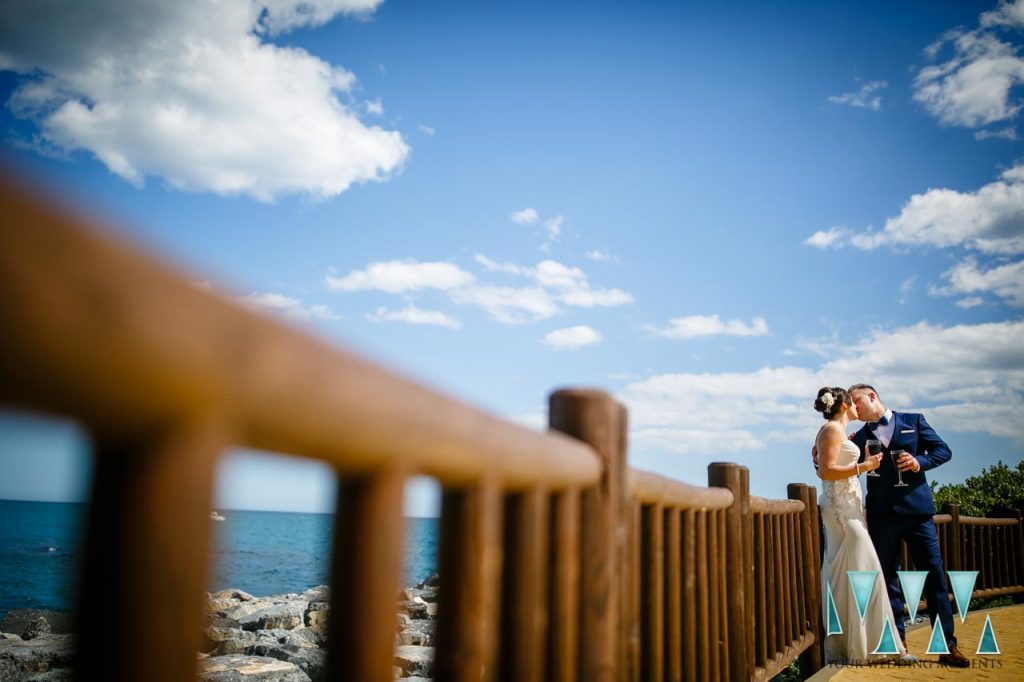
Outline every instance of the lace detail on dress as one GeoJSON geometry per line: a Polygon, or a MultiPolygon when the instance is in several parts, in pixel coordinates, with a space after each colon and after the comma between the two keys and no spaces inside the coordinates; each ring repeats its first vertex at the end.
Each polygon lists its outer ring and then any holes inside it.
{"type": "MultiPolygon", "coordinates": [[[[852,476],[843,479],[831,481],[823,481],[823,509],[830,514],[841,524],[846,520],[863,518],[864,509],[861,485],[858,476],[852,476]]],[[[851,464],[859,458],[859,449],[852,442],[844,441],[841,446],[840,459],[840,464],[851,464]]]]}
{"type": "Polygon", "coordinates": [[[836,481],[823,481],[823,487],[824,507],[826,512],[831,514],[840,523],[847,520],[863,518],[862,490],[857,477],[852,477],[836,481]]]}

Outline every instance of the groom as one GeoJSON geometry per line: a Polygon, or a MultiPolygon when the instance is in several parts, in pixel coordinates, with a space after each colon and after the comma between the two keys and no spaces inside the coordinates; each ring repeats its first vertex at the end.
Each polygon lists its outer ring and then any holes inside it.
{"type": "Polygon", "coordinates": [[[917,569],[929,571],[923,590],[932,624],[937,616],[940,620],[950,653],[941,655],[938,662],[955,667],[969,667],[970,661],[957,649],[951,607],[934,519],[935,509],[931,491],[924,472],[950,460],[952,452],[920,414],[895,413],[884,406],[874,388],[866,383],[850,386],[849,394],[865,426],[850,437],[860,449],[863,462],[866,439],[881,440],[885,456],[878,471],[879,477],[868,477],[866,507],[868,530],[878,554],[900,637],[906,641],[903,621],[904,603],[898,575],[901,539],[906,541],[910,555],[917,569]],[[895,464],[888,453],[899,450],[905,451],[895,464]],[[897,468],[908,487],[895,486],[899,478],[897,468]]]}

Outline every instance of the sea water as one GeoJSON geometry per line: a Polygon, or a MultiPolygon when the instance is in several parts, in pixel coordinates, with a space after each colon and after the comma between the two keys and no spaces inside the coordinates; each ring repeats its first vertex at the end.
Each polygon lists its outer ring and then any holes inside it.
{"type": "MultiPolygon", "coordinates": [[[[220,510],[225,521],[211,521],[214,527],[210,591],[236,587],[257,596],[296,592],[327,583],[334,515],[324,514],[220,510]]],[[[0,617],[14,608],[69,610],[75,603],[74,580],[82,547],[82,535],[87,507],[81,504],[14,501],[0,500],[0,617]]],[[[438,519],[405,518],[403,585],[412,585],[430,575],[437,565],[438,519]]]]}

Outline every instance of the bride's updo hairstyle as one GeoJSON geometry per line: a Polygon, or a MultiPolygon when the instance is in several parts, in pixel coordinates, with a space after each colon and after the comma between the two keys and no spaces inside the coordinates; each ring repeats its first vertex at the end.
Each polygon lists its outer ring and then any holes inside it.
{"type": "Polygon", "coordinates": [[[821,412],[826,420],[830,420],[841,411],[844,405],[850,405],[851,401],[847,390],[839,387],[822,387],[818,392],[814,405],[815,410],[821,412]]]}

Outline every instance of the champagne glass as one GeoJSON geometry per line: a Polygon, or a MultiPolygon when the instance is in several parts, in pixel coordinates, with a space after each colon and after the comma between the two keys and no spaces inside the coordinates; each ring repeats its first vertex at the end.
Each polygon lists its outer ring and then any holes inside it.
{"type": "MultiPolygon", "coordinates": [[[[901,455],[908,454],[905,450],[895,450],[890,453],[895,466],[901,455]]],[[[898,483],[894,484],[894,487],[908,487],[908,484],[905,483],[902,478],[902,473],[897,464],[897,468],[899,479],[898,483]]]]}
{"type": "MultiPolygon", "coordinates": [[[[869,455],[879,455],[882,451],[882,445],[880,441],[875,439],[868,439],[866,442],[866,450],[869,455]]],[[[880,477],[876,470],[872,470],[867,472],[866,477],[880,477]]]]}

